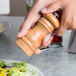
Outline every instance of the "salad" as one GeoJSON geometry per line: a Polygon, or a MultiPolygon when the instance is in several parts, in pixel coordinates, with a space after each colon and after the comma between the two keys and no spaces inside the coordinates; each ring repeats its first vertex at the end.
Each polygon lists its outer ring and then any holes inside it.
{"type": "Polygon", "coordinates": [[[27,67],[27,63],[25,62],[16,62],[12,63],[9,65],[4,62],[5,61],[0,60],[0,76],[34,76],[35,72],[33,70],[29,70],[27,67]]]}
{"type": "Polygon", "coordinates": [[[1,32],[5,30],[5,28],[0,22],[0,32],[1,32]]]}

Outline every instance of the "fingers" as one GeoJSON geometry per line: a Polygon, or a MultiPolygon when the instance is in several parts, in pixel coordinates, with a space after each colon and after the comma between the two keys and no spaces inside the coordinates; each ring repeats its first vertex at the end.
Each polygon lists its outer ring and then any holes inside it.
{"type": "Polygon", "coordinates": [[[40,48],[35,51],[35,54],[40,54],[41,52],[41,50],[39,49],[44,48],[48,46],[49,46],[53,38],[54,37],[49,34],[45,36],[40,47],[40,48]]]}
{"type": "Polygon", "coordinates": [[[42,50],[38,49],[33,53],[36,54],[40,54],[42,52],[40,51],[42,50]]]}
{"type": "Polygon", "coordinates": [[[71,26],[72,26],[72,14],[71,16],[72,12],[70,10],[70,14],[68,9],[65,9],[63,12],[60,24],[60,26],[55,32],[57,36],[63,36],[67,29],[71,26]]]}
{"type": "MultiPolygon", "coordinates": [[[[28,29],[30,29],[36,22],[40,17],[40,13],[39,15],[40,10],[46,6],[47,5],[50,3],[46,1],[43,2],[43,0],[36,0],[36,2],[33,6],[28,15],[21,27],[17,35],[17,38],[21,38],[22,37],[27,33],[28,29]],[[47,2],[47,4],[45,3],[47,2]],[[42,2],[41,3],[41,1],[42,1],[42,2]],[[43,5],[43,6],[42,7],[42,5],[43,5]]],[[[47,0],[49,1],[51,0],[47,0]]]]}
{"type": "Polygon", "coordinates": [[[39,9],[43,9],[42,8],[38,6],[41,6],[41,4],[39,4],[38,0],[37,1],[32,8],[29,13],[27,17],[24,21],[17,35],[17,38],[20,38],[26,34],[28,30],[29,29],[33,26],[40,17],[39,10],[39,9]]]}
{"type": "Polygon", "coordinates": [[[28,30],[29,29],[33,26],[40,17],[40,13],[39,15],[40,10],[52,2],[54,1],[47,0],[49,1],[40,0],[36,0],[36,1],[29,13],[27,17],[21,27],[17,35],[17,38],[20,38],[26,34],[28,30]]]}
{"type": "Polygon", "coordinates": [[[55,34],[58,36],[63,36],[65,31],[66,31],[68,27],[67,24],[66,22],[65,24],[64,16],[61,21],[60,27],[56,30],[55,29],[55,34]]]}
{"type": "Polygon", "coordinates": [[[51,40],[52,42],[53,36],[49,34],[45,36],[40,47],[40,49],[43,48],[47,47],[49,44],[50,46],[51,40]]]}
{"type": "Polygon", "coordinates": [[[74,14],[73,15],[71,19],[72,19],[71,22],[70,26],[69,26],[68,30],[76,30],[76,13],[74,14]]]}
{"type": "Polygon", "coordinates": [[[36,22],[40,17],[40,13],[39,15],[40,10],[47,6],[48,5],[49,5],[47,8],[48,11],[43,13],[52,12],[54,11],[60,7],[60,2],[55,2],[55,0],[54,1],[54,2],[49,0],[47,1],[41,0],[37,0],[35,4],[33,6],[26,19],[22,25],[17,35],[17,38],[21,38],[22,37],[27,33],[28,29],[30,29],[36,22]],[[53,9],[54,10],[49,10],[49,9],[53,9]],[[48,4],[52,3],[51,5],[48,4]],[[55,7],[55,5],[56,5],[56,6],[55,7]]]}
{"type": "Polygon", "coordinates": [[[39,14],[35,15],[32,14],[34,13],[30,13],[30,14],[24,22],[21,27],[17,35],[17,38],[21,38],[22,37],[27,33],[28,29],[30,29],[36,22],[40,17],[40,15],[39,14]],[[30,15],[31,15],[31,16],[30,17],[30,15]]]}
{"type": "Polygon", "coordinates": [[[51,13],[63,7],[61,7],[61,2],[60,1],[56,1],[52,3],[46,7],[41,10],[42,13],[44,14],[51,13]]]}
{"type": "Polygon", "coordinates": [[[71,19],[72,17],[71,17],[71,14],[73,12],[69,11],[69,8],[68,7],[64,9],[62,5],[62,2],[60,0],[59,1],[56,1],[49,5],[40,11],[44,14],[51,13],[59,9],[62,9],[63,10],[62,19],[61,20],[60,26],[59,29],[58,29],[55,31],[56,35],[58,35],[58,36],[62,36],[64,33],[68,28],[71,25],[72,19],[71,19]],[[69,13],[70,12],[70,14],[69,13]],[[69,12],[68,12],[69,11],[69,12]]]}

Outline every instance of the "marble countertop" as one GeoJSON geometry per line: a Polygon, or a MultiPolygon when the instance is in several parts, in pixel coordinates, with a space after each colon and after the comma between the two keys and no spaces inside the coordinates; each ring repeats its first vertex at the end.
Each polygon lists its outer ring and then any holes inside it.
{"type": "Polygon", "coordinates": [[[51,47],[45,50],[45,51],[38,55],[34,55],[31,57],[29,57],[22,51],[21,50],[14,42],[15,39],[16,41],[16,35],[18,31],[20,26],[22,23],[24,19],[24,17],[14,17],[0,16],[0,21],[5,21],[9,22],[10,26],[11,25],[10,29],[5,32],[4,33],[0,35],[0,59],[11,59],[16,60],[25,61],[39,68],[44,74],[44,76],[76,76],[76,54],[68,54],[67,51],[68,41],[66,40],[68,40],[66,36],[68,35],[65,36],[64,42],[65,40],[64,45],[66,45],[66,46],[58,48],[51,48],[51,47]]]}

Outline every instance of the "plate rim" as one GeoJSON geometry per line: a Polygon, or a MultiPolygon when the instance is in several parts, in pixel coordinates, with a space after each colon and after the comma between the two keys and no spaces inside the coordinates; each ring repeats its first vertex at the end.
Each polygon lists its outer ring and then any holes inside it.
{"type": "Polygon", "coordinates": [[[0,21],[0,25],[1,23],[4,27],[6,25],[3,25],[3,23],[7,23],[8,25],[8,27],[4,30],[0,32],[0,34],[8,30],[11,26],[11,24],[7,21],[0,21]]]}

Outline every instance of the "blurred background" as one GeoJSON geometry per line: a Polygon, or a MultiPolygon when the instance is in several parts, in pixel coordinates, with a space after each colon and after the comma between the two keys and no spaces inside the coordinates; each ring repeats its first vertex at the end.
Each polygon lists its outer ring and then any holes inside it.
{"type": "Polygon", "coordinates": [[[17,16],[25,16],[26,14],[26,0],[0,0],[0,12],[3,12],[2,15],[17,16]],[[5,8],[6,10],[4,12],[4,10],[5,8]],[[4,9],[3,9],[3,8],[4,8],[4,9]]]}
{"type": "Polygon", "coordinates": [[[1,11],[0,9],[0,12],[4,10],[3,9],[3,7],[7,9],[6,10],[5,12],[7,13],[3,13],[8,15],[11,16],[25,16],[26,14],[26,10],[27,12],[31,6],[32,8],[32,5],[35,0],[0,0],[0,8],[1,10],[2,9],[1,11]],[[8,12],[9,13],[6,12],[7,10],[8,12]],[[28,7],[28,10],[27,9],[28,7]]]}
{"type": "Polygon", "coordinates": [[[10,14],[8,15],[13,16],[25,16],[26,14],[26,0],[10,0],[10,14]]]}

